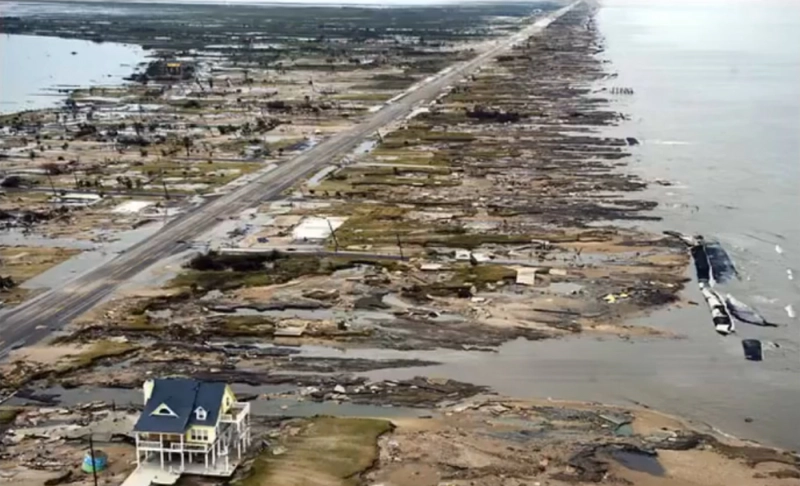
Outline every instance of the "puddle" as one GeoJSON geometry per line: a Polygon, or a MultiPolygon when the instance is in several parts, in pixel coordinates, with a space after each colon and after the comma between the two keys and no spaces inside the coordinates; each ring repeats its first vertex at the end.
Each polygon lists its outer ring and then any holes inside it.
{"type": "MultiPolygon", "coordinates": [[[[119,253],[152,235],[161,228],[161,224],[149,224],[133,230],[111,233],[107,236],[115,238],[115,241],[100,243],[69,239],[52,239],[41,237],[27,237],[15,244],[31,246],[73,248],[80,249],[84,251],[36,276],[23,283],[20,287],[28,289],[47,289],[62,286],[71,280],[117,257],[119,253]]],[[[0,235],[0,245],[8,245],[10,241],[14,241],[12,233],[0,235]]]]}
{"type": "MultiPolygon", "coordinates": [[[[121,406],[139,406],[143,404],[143,393],[141,389],[106,388],[102,387],[82,387],[67,389],[58,386],[36,391],[36,395],[49,396],[54,395],[59,401],[59,406],[75,406],[95,401],[102,401],[115,404],[121,406]]],[[[39,404],[39,402],[13,397],[6,403],[9,405],[16,405],[39,404]]]]}
{"type": "MultiPolygon", "coordinates": [[[[338,359],[342,358],[376,360],[413,360],[458,363],[472,355],[469,351],[445,349],[425,350],[405,350],[374,348],[337,348],[324,346],[306,345],[296,347],[266,343],[250,343],[246,346],[259,350],[270,351],[277,355],[287,354],[287,350],[299,356],[306,357],[338,359]]],[[[228,341],[214,341],[207,344],[222,347],[242,344],[228,341]]],[[[403,368],[417,370],[416,375],[423,374],[424,368],[403,368]]],[[[370,372],[359,373],[353,374],[369,376],[370,372]]],[[[293,375],[299,373],[291,371],[293,375]]]]}
{"type": "Polygon", "coordinates": [[[567,282],[553,282],[545,289],[549,292],[560,294],[569,295],[576,293],[582,290],[583,286],[575,283],[567,282]]]}
{"type": "Polygon", "coordinates": [[[623,466],[631,470],[647,473],[654,476],[661,477],[665,476],[665,470],[655,455],[649,455],[637,452],[623,451],[614,451],[609,455],[623,466]]]}
{"type": "Polygon", "coordinates": [[[251,402],[252,414],[257,415],[290,416],[295,417],[308,417],[318,415],[332,415],[350,417],[409,417],[432,416],[432,411],[425,409],[371,405],[364,405],[348,403],[299,401],[295,398],[273,398],[269,400],[256,400],[251,402]]]}
{"type": "Polygon", "coordinates": [[[346,319],[355,324],[372,324],[376,321],[393,321],[397,318],[390,313],[386,312],[360,310],[354,311],[342,311],[327,309],[303,309],[293,308],[281,310],[272,310],[262,311],[246,308],[238,308],[232,313],[219,313],[214,315],[225,316],[259,316],[277,319],[299,319],[313,321],[330,321],[342,319],[346,319]]]}
{"type": "MultiPolygon", "coordinates": [[[[250,401],[252,413],[258,416],[270,415],[275,416],[307,417],[317,415],[395,417],[409,417],[432,416],[432,410],[415,408],[328,402],[299,401],[294,397],[268,399],[260,398],[250,401]]],[[[143,406],[143,395],[141,389],[125,389],[94,387],[82,387],[71,389],[65,389],[61,387],[54,387],[37,391],[37,395],[47,396],[54,395],[60,400],[57,406],[72,407],[98,400],[122,406],[143,406]]],[[[252,386],[240,384],[231,384],[234,393],[240,396],[287,393],[296,389],[296,385],[270,385],[252,386]]],[[[5,403],[10,406],[41,405],[35,401],[13,397],[5,403]]]]}
{"type": "Polygon", "coordinates": [[[370,139],[360,143],[351,153],[353,156],[357,156],[366,154],[373,150],[373,148],[378,144],[377,140],[372,140],[370,139]]]}

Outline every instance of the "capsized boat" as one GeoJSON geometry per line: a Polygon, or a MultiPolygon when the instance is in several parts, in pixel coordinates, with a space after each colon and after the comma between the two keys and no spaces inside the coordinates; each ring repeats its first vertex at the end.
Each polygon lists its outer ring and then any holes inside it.
{"type": "Polygon", "coordinates": [[[703,285],[701,290],[711,311],[712,319],[715,329],[719,334],[726,335],[735,332],[735,327],[734,322],[721,296],[708,286],[703,285]]]}
{"type": "Polygon", "coordinates": [[[730,313],[739,321],[755,325],[764,326],[772,326],[776,327],[776,325],[770,323],[754,309],[746,304],[740,301],[730,294],[726,294],[725,303],[730,313]]]}

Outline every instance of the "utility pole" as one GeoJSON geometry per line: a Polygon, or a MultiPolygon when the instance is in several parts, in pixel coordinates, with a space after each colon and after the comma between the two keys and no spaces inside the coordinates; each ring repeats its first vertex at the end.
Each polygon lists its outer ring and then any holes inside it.
{"type": "Polygon", "coordinates": [[[399,249],[400,255],[401,260],[404,260],[403,250],[401,241],[399,233],[396,233],[396,235],[397,245],[399,249]]]}
{"type": "Polygon", "coordinates": [[[57,197],[57,193],[52,180],[50,172],[50,169],[46,169],[46,172],[48,180],[52,190],[54,198],[55,197],[57,197]]]}
{"type": "Polygon", "coordinates": [[[90,453],[92,464],[92,470],[93,476],[94,486],[98,486],[97,470],[96,469],[95,454],[93,444],[93,438],[91,433],[89,436],[89,441],[90,453]]]}
{"type": "Polygon", "coordinates": [[[339,249],[339,245],[338,240],[336,236],[335,231],[329,219],[327,218],[326,217],[326,221],[331,231],[331,234],[334,240],[335,244],[335,250],[338,254],[339,249]]]}
{"type": "Polygon", "coordinates": [[[164,196],[166,200],[170,200],[170,197],[166,184],[164,177],[164,173],[162,169],[161,174],[161,179],[164,192],[164,196]]]}

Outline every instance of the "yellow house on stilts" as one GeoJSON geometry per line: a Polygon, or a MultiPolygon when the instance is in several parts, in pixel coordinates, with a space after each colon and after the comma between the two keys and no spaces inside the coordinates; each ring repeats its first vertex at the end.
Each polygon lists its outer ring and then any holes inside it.
{"type": "Polygon", "coordinates": [[[138,469],[163,471],[162,477],[178,479],[182,473],[222,477],[229,477],[239,464],[251,440],[250,431],[250,403],[238,402],[229,385],[223,383],[207,382],[184,378],[165,378],[145,381],[144,386],[144,410],[133,428],[136,444],[138,469]]]}

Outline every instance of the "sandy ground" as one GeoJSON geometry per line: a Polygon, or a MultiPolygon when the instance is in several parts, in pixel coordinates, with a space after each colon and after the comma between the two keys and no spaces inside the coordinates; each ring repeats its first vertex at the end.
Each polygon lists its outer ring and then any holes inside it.
{"type": "Polygon", "coordinates": [[[800,483],[800,459],[769,449],[753,448],[747,443],[724,441],[693,431],[680,419],[644,409],[629,409],[577,402],[526,401],[485,397],[445,407],[428,418],[353,419],[327,417],[284,421],[269,433],[270,447],[240,471],[243,486],[558,486],[585,484],[664,486],[796,486],[800,483]],[[702,437],[697,445],[677,450],[671,445],[689,437],[702,437]],[[630,424],[633,429],[621,434],[615,423],[630,424]],[[623,456],[619,451],[637,451],[623,456]]]}
{"type": "MultiPolygon", "coordinates": [[[[521,425],[535,431],[535,420],[509,418],[515,412],[493,411],[488,413],[474,412],[447,413],[442,419],[393,419],[396,430],[380,439],[381,451],[379,464],[366,475],[371,483],[387,486],[423,486],[460,485],[502,486],[586,484],[569,478],[575,471],[570,464],[570,456],[588,444],[610,442],[629,443],[630,439],[610,438],[605,432],[580,421],[566,420],[551,422],[555,427],[539,440],[538,435],[522,436],[511,434],[504,440],[503,436],[521,425]]],[[[795,486],[800,484],[800,471],[796,466],[767,462],[752,466],[739,459],[730,458],[708,446],[699,449],[683,451],[657,450],[657,460],[663,470],[660,475],[629,469],[615,460],[599,455],[597,459],[607,464],[607,470],[600,484],[631,484],[647,486],[795,486]]],[[[681,420],[645,410],[635,410],[634,437],[685,430],[681,420]]],[[[569,410],[624,412],[623,410],[576,403],[537,402],[539,406],[562,407],[569,410]]],[[[519,411],[531,406],[531,402],[500,402],[510,410],[519,411]]]]}
{"type": "Polygon", "coordinates": [[[18,361],[23,361],[34,364],[45,365],[54,365],[64,358],[78,354],[85,350],[86,346],[74,345],[62,345],[58,346],[38,345],[21,348],[10,352],[7,360],[11,362],[18,361]]]}

